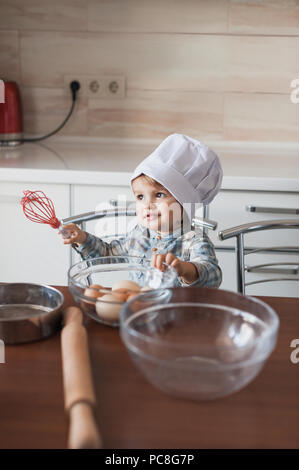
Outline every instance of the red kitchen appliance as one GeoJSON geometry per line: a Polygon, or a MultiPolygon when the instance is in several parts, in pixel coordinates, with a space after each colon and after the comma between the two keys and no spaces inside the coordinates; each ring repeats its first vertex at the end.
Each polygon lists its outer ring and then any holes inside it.
{"type": "Polygon", "coordinates": [[[12,81],[4,81],[4,103],[0,102],[0,145],[8,145],[12,146],[20,144],[22,141],[23,130],[21,101],[19,89],[17,83],[12,81]]]}
{"type": "Polygon", "coordinates": [[[17,83],[10,81],[4,81],[0,80],[0,87],[4,84],[4,101],[2,94],[2,89],[0,88],[0,147],[3,146],[13,146],[27,142],[36,142],[41,141],[55,134],[60,131],[72,115],[77,97],[77,93],[80,88],[80,83],[75,80],[71,81],[69,86],[71,91],[72,103],[69,111],[66,117],[60,125],[53,131],[45,135],[38,137],[23,137],[22,111],[20,95],[19,89],[17,83]]]}

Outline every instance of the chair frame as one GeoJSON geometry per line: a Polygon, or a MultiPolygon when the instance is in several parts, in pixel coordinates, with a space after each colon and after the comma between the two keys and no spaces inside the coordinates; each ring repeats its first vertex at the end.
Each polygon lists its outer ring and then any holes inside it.
{"type": "MultiPolygon", "coordinates": [[[[130,209],[130,205],[135,205],[135,201],[128,202],[125,208],[121,207],[118,207],[118,200],[110,199],[109,204],[115,208],[108,209],[110,208],[97,211],[88,212],[61,219],[62,225],[73,223],[79,225],[82,230],[86,230],[86,223],[90,221],[100,219],[104,217],[116,217],[127,216],[132,217],[136,216],[136,209],[130,209]]],[[[201,228],[204,233],[208,230],[216,230],[217,226],[217,222],[209,219],[208,220],[209,206],[203,205],[203,218],[197,217],[192,218],[192,230],[196,230],[197,228],[201,228]]]]}
{"type": "MultiPolygon", "coordinates": [[[[267,279],[263,279],[247,283],[245,281],[245,272],[267,272],[270,266],[287,265],[295,265],[298,269],[284,270],[284,274],[299,274],[299,263],[292,262],[272,263],[262,264],[249,267],[245,266],[244,257],[249,254],[260,252],[272,252],[299,253],[299,245],[294,247],[265,247],[251,250],[246,248],[244,245],[244,235],[259,231],[278,229],[299,229],[299,220],[291,219],[278,219],[276,220],[264,220],[240,225],[223,230],[218,233],[218,238],[222,241],[235,237],[236,270],[237,276],[237,291],[240,293],[245,294],[245,287],[251,285],[265,282],[282,281],[280,280],[293,281],[299,281],[299,279],[287,277],[283,277],[267,279]]],[[[281,273],[282,272],[280,268],[271,269],[271,272],[281,273]]]]}

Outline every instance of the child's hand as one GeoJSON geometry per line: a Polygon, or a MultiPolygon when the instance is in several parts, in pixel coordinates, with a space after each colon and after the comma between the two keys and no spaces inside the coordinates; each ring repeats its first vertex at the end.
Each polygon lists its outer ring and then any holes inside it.
{"type": "MultiPolygon", "coordinates": [[[[66,244],[71,244],[76,243],[79,245],[83,244],[86,240],[87,236],[86,232],[82,231],[78,226],[72,223],[66,225],[65,226],[64,224],[63,229],[67,229],[70,235],[68,239],[63,237],[63,243],[66,244]]],[[[57,233],[61,234],[61,230],[57,233]]]]}
{"type": "Polygon", "coordinates": [[[163,262],[173,267],[177,272],[184,282],[190,284],[194,282],[198,277],[198,273],[196,268],[193,263],[184,261],[178,258],[171,252],[166,254],[153,254],[151,260],[151,265],[162,271],[165,271],[165,266],[163,266],[163,262]]]}

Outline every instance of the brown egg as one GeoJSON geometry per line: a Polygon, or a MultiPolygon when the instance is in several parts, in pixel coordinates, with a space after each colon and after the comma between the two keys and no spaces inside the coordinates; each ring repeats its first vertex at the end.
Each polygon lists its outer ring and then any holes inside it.
{"type": "Polygon", "coordinates": [[[99,290],[104,289],[103,286],[97,284],[93,284],[91,285],[85,289],[84,294],[84,295],[88,297],[95,298],[102,297],[104,294],[100,292],[99,291],[99,290]]]}
{"type": "Polygon", "coordinates": [[[112,290],[111,293],[118,301],[126,302],[127,298],[129,294],[129,292],[128,290],[123,288],[118,288],[120,289],[112,290]]]}
{"type": "Polygon", "coordinates": [[[141,288],[140,287],[138,284],[132,281],[128,280],[123,280],[115,283],[112,288],[112,291],[120,289],[125,289],[139,292],[141,288]]]}
{"type": "Polygon", "coordinates": [[[127,302],[138,295],[139,295],[140,292],[135,292],[137,293],[132,293],[128,295],[127,300],[127,302]]]}
{"type": "Polygon", "coordinates": [[[123,302],[116,301],[116,299],[114,295],[106,294],[100,299],[96,302],[96,311],[99,317],[100,317],[106,320],[115,321],[119,319],[119,313],[122,307],[123,302]]]}

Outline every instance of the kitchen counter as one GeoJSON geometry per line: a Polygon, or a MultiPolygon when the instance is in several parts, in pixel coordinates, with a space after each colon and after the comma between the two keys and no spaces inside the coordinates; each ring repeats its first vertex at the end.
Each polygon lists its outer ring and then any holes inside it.
{"type": "MultiPolygon", "coordinates": [[[[52,137],[40,143],[26,143],[14,149],[0,148],[0,181],[27,181],[43,183],[54,183],[106,185],[108,180],[110,185],[129,185],[131,173],[140,161],[144,158],[158,145],[159,141],[144,141],[125,139],[110,139],[86,137],[65,137],[52,137]]],[[[204,142],[218,153],[224,170],[224,175],[222,189],[245,190],[299,191],[299,143],[285,142],[266,143],[262,142],[209,142],[204,142]]]]}
{"type": "MultiPolygon", "coordinates": [[[[281,319],[277,346],[263,369],[256,379],[242,390],[227,397],[209,402],[194,402],[176,399],[164,394],[147,383],[132,363],[119,336],[118,330],[106,327],[88,319],[86,323],[94,382],[97,399],[96,418],[106,449],[121,449],[146,448],[151,449],[172,448],[183,449],[246,448],[271,449],[299,447],[298,423],[299,419],[299,364],[293,364],[290,359],[291,352],[290,343],[299,334],[299,298],[263,298],[275,309],[281,319]]],[[[0,448],[66,448],[68,424],[64,410],[60,342],[60,334],[46,340],[25,345],[5,346],[6,363],[0,365],[0,448]]],[[[65,306],[72,305],[74,301],[66,287],[59,287],[65,297],[65,306]]]]}

